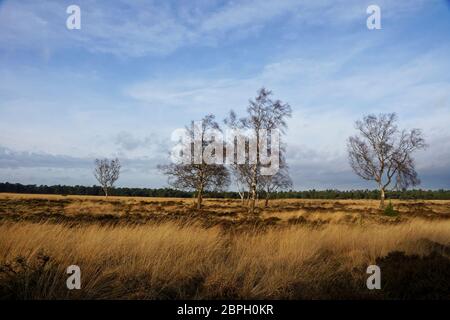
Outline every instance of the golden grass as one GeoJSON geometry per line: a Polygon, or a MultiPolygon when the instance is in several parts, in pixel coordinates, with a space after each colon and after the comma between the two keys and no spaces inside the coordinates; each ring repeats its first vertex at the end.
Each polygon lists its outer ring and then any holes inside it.
{"type": "MultiPolygon", "coordinates": [[[[303,226],[293,226],[262,231],[257,229],[238,233],[225,233],[218,227],[206,229],[196,224],[182,225],[173,222],[138,226],[100,226],[96,224],[72,227],[60,224],[17,222],[3,222],[0,226],[0,263],[4,264],[22,256],[27,265],[32,265],[37,257],[43,253],[51,258],[51,266],[32,274],[24,272],[21,276],[28,285],[22,285],[20,291],[15,293],[20,298],[153,298],[294,298],[298,297],[317,298],[313,291],[319,283],[338,281],[337,276],[351,275],[351,280],[361,287],[365,286],[365,267],[392,251],[401,250],[409,254],[427,255],[431,249],[423,239],[445,245],[450,245],[450,221],[427,221],[420,219],[413,219],[401,224],[393,225],[363,226],[329,225],[316,229],[303,226]],[[82,272],[82,290],[69,291],[65,287],[65,268],[73,264],[80,265],[82,272]],[[42,284],[33,286],[29,283],[42,284]]],[[[10,286],[11,279],[0,278],[10,286]]]]}
{"type": "Polygon", "coordinates": [[[179,200],[190,200],[185,198],[177,198],[155,197],[130,197],[112,196],[106,197],[102,196],[82,195],[68,195],[46,194],[30,194],[8,193],[0,193],[0,199],[36,199],[59,200],[67,199],[86,200],[102,200],[116,200],[125,201],[136,200],[145,202],[148,201],[156,201],[179,200]]]}
{"type": "Polygon", "coordinates": [[[450,283],[450,201],[393,201],[395,207],[401,214],[396,217],[383,216],[378,209],[378,202],[374,200],[307,200],[294,199],[272,200],[269,208],[264,208],[261,200],[257,215],[249,215],[239,200],[225,199],[205,199],[203,210],[193,210],[192,199],[165,198],[115,197],[7,194],[0,194],[0,297],[25,299],[82,298],[110,299],[239,298],[251,299],[270,298],[306,299],[329,298],[376,298],[403,297],[413,290],[412,298],[422,297],[423,292],[435,292],[433,298],[444,296],[450,298],[450,286],[438,289],[442,281],[450,283]],[[367,265],[384,263],[387,290],[380,292],[368,291],[365,285],[367,265]],[[66,287],[66,268],[73,264],[80,265],[82,272],[82,289],[69,291],[66,287]],[[432,280],[415,291],[408,286],[410,277],[421,277],[432,280]],[[409,255],[416,254],[424,258],[412,258],[402,255],[389,258],[394,251],[401,251],[409,255]],[[406,277],[396,282],[398,270],[405,270],[406,277]],[[440,256],[428,258],[436,251],[440,256]],[[423,272],[417,276],[417,267],[423,272]]]}
{"type": "MultiPolygon", "coordinates": [[[[32,194],[0,193],[0,201],[11,200],[29,200],[36,199],[57,201],[62,200],[77,202],[114,202],[142,204],[150,204],[165,203],[169,201],[187,205],[192,204],[194,200],[187,198],[147,197],[131,197],[111,196],[107,197],[101,196],[79,195],[32,194]]],[[[333,209],[338,203],[350,209],[364,209],[371,208],[375,209],[379,207],[379,200],[367,200],[363,199],[357,200],[310,199],[274,199],[270,201],[270,207],[275,208],[287,208],[285,207],[300,205],[308,207],[317,207],[333,209]]],[[[447,210],[444,212],[450,212],[450,200],[403,200],[391,199],[393,205],[405,205],[426,204],[430,206],[441,206],[447,210]]],[[[222,206],[226,203],[230,207],[237,207],[241,206],[241,200],[237,199],[216,199],[204,198],[204,206],[218,205],[222,206]]],[[[263,208],[264,200],[258,201],[259,207],[263,208]]]]}
{"type": "Polygon", "coordinates": [[[264,201],[260,201],[257,215],[248,215],[240,200],[232,199],[205,199],[203,210],[196,210],[192,207],[193,199],[171,198],[115,197],[85,196],[36,195],[16,194],[0,194],[0,220],[25,220],[35,222],[54,220],[60,222],[86,222],[91,223],[101,219],[103,224],[108,222],[108,217],[114,218],[114,223],[145,223],[149,221],[161,221],[185,219],[191,219],[193,215],[204,222],[204,226],[225,225],[241,226],[245,225],[260,224],[287,226],[297,223],[322,224],[343,224],[347,225],[360,224],[368,224],[398,223],[417,218],[450,220],[450,201],[443,200],[439,201],[393,201],[395,209],[399,211],[400,216],[395,219],[383,217],[378,209],[378,202],[374,200],[325,200],[293,199],[271,200],[269,208],[263,208],[264,201]]]}

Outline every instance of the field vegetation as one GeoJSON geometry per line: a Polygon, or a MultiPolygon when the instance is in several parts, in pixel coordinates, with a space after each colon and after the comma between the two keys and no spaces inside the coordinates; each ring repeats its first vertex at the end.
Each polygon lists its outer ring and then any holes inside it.
{"type": "Polygon", "coordinates": [[[0,200],[0,298],[36,299],[234,299],[450,299],[450,201],[391,201],[397,215],[385,215],[379,208],[379,202],[375,200],[274,200],[267,209],[261,200],[255,214],[249,214],[238,199],[205,199],[203,209],[198,210],[192,207],[192,199],[71,196],[2,194],[0,200]],[[375,263],[382,269],[382,290],[368,290],[366,286],[366,267],[375,263]],[[82,286],[80,290],[67,290],[66,285],[66,267],[74,264],[80,266],[82,274],[82,286]]]}

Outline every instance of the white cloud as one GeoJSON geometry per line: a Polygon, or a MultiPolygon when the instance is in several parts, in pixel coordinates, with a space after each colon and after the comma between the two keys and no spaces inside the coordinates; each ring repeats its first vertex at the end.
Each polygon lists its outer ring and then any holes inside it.
{"type": "MultiPolygon", "coordinates": [[[[258,87],[264,85],[273,90],[276,98],[289,102],[295,111],[293,117],[289,122],[289,129],[286,138],[289,147],[288,160],[293,168],[298,171],[298,178],[306,177],[302,171],[308,172],[314,169],[317,178],[327,175],[331,184],[339,180],[332,177],[343,177],[344,173],[350,174],[346,153],[346,143],[348,136],[354,133],[354,121],[367,113],[396,112],[400,115],[400,127],[418,127],[423,129],[430,144],[430,149],[425,153],[418,155],[418,167],[425,171],[437,168],[450,168],[450,158],[445,150],[449,149],[445,142],[450,140],[450,101],[449,97],[450,85],[446,79],[447,75],[441,71],[448,69],[448,63],[441,52],[437,51],[418,56],[393,67],[389,64],[361,66],[348,71],[344,67],[353,56],[348,54],[336,55],[331,59],[317,57],[313,60],[301,59],[289,59],[275,63],[268,64],[252,77],[235,79],[205,78],[191,77],[185,74],[168,82],[159,79],[155,79],[133,85],[127,91],[132,97],[148,104],[149,108],[156,104],[162,104],[169,108],[177,108],[181,111],[203,109],[222,115],[232,108],[240,113],[244,112],[247,99],[252,97],[258,87]],[[431,154],[433,161],[428,160],[431,154]]],[[[354,179],[346,179],[349,184],[354,183],[354,179]]],[[[355,54],[360,54],[362,50],[355,50],[355,54]]]]}
{"type": "MultiPolygon", "coordinates": [[[[167,55],[186,47],[221,46],[222,41],[230,42],[255,36],[271,30],[272,25],[282,22],[284,30],[309,38],[309,31],[328,26],[328,31],[343,26],[346,33],[334,39],[322,34],[316,41],[298,43],[286,41],[281,44],[273,37],[267,40],[280,46],[276,56],[269,56],[269,51],[254,59],[252,48],[236,48],[250,53],[220,70],[199,71],[195,63],[184,71],[169,71],[163,76],[150,76],[145,82],[127,73],[111,71],[113,75],[124,75],[126,79],[116,79],[123,92],[98,92],[99,82],[110,80],[97,78],[96,71],[80,73],[79,87],[74,70],[55,70],[60,76],[48,75],[40,65],[29,71],[26,66],[11,70],[3,63],[0,73],[2,101],[0,107],[2,144],[12,149],[32,150],[36,168],[42,168],[40,154],[79,156],[88,159],[98,156],[119,156],[134,162],[127,173],[128,181],[144,181],[138,170],[145,170],[147,180],[152,169],[147,164],[161,162],[166,155],[166,145],[172,126],[181,126],[207,112],[215,113],[220,121],[230,108],[242,113],[258,88],[264,85],[274,91],[276,97],[290,103],[295,110],[286,139],[289,145],[289,160],[297,187],[328,186],[342,182],[342,186],[354,185],[358,179],[346,178],[349,174],[345,151],[346,138],[352,133],[354,120],[369,112],[398,111],[402,126],[423,128],[431,148],[417,157],[418,166],[422,172],[449,172],[450,111],[448,45],[438,44],[442,51],[412,50],[390,42],[392,34],[386,31],[370,37],[365,33],[366,1],[247,1],[231,2],[219,7],[211,1],[191,1],[173,5],[168,2],[149,1],[79,2],[82,10],[82,30],[72,32],[65,29],[65,1],[36,2],[7,0],[0,3],[0,45],[5,57],[20,52],[37,51],[46,62],[55,51],[77,49],[129,58],[151,55],[167,55]],[[253,67],[243,72],[238,68],[243,65],[253,67]],[[362,28],[353,30],[348,29],[360,24],[362,28]]],[[[379,0],[384,19],[399,19],[419,10],[424,1],[405,2],[379,0]]],[[[1,177],[19,176],[19,170],[2,168],[1,177]]],[[[22,159],[21,166],[31,170],[32,158],[22,159]]],[[[6,150],[2,161],[20,161],[16,158],[6,157],[14,151],[6,150]]],[[[115,68],[117,60],[113,59],[110,67],[115,68]]],[[[64,178],[62,170],[54,175],[64,178]]],[[[22,178],[30,177],[30,170],[22,178]]]]}
{"type": "MultiPolygon", "coordinates": [[[[215,3],[206,1],[197,1],[181,2],[173,6],[169,2],[157,1],[136,1],[130,2],[122,0],[103,2],[94,2],[81,0],[77,2],[81,9],[81,30],[67,30],[65,24],[67,17],[66,8],[69,3],[64,1],[48,1],[44,3],[26,0],[20,1],[5,0],[0,5],[0,44],[8,51],[13,52],[18,49],[33,49],[39,52],[43,58],[48,60],[54,51],[61,50],[83,49],[92,52],[113,54],[122,57],[137,57],[149,55],[167,55],[184,46],[216,46],[221,41],[231,41],[260,34],[269,28],[268,24],[278,18],[282,18],[284,22],[293,22],[292,28],[298,28],[304,25],[361,23],[365,21],[365,4],[358,0],[348,1],[319,0],[313,1],[282,0],[260,1],[255,0],[232,2],[219,6],[215,3]]],[[[381,6],[386,10],[386,17],[398,18],[420,9],[423,0],[405,3],[379,0],[381,6]]]]}

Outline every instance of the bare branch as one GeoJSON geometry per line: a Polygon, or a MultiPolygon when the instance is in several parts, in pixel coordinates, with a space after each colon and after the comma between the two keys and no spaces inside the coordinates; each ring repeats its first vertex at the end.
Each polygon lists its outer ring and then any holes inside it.
{"type": "Polygon", "coordinates": [[[102,187],[103,191],[104,191],[106,196],[108,196],[108,189],[113,187],[114,183],[118,180],[120,172],[121,166],[120,162],[118,158],[110,160],[106,159],[96,159],[95,162],[94,176],[102,187]]]}
{"type": "Polygon", "coordinates": [[[350,137],[348,141],[348,152],[350,164],[355,173],[362,178],[366,180],[372,180],[378,183],[382,196],[382,206],[383,204],[385,189],[389,187],[394,180],[395,182],[394,188],[406,188],[410,186],[414,186],[420,183],[414,164],[412,157],[412,153],[418,150],[426,148],[426,144],[422,134],[421,130],[417,129],[399,131],[396,124],[397,118],[395,112],[390,114],[370,115],[364,117],[362,121],[360,120],[355,123],[356,128],[359,132],[359,136],[350,137]]]}

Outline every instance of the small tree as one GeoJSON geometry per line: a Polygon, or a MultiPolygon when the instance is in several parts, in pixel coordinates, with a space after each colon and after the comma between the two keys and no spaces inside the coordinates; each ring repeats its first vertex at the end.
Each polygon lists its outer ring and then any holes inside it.
{"type": "Polygon", "coordinates": [[[246,200],[246,194],[248,199],[250,187],[251,187],[251,167],[247,164],[238,164],[234,163],[230,165],[231,173],[238,193],[241,199],[242,205],[244,205],[246,200]]]}
{"type": "Polygon", "coordinates": [[[104,192],[106,197],[108,197],[108,189],[113,187],[114,183],[118,180],[120,172],[121,166],[120,162],[118,158],[112,160],[104,159],[95,159],[95,166],[94,175],[97,180],[101,186],[104,192]]]}
{"type": "Polygon", "coordinates": [[[290,177],[287,164],[281,163],[278,171],[273,175],[266,175],[261,177],[260,186],[261,191],[265,192],[265,207],[268,207],[271,194],[278,191],[287,189],[292,188],[293,184],[292,180],[290,177]]]}
{"type": "Polygon", "coordinates": [[[232,129],[232,136],[227,136],[225,142],[226,153],[229,155],[229,150],[233,150],[233,154],[227,163],[230,169],[232,178],[243,205],[244,205],[247,198],[247,202],[250,194],[252,171],[252,166],[247,162],[249,149],[248,137],[244,134],[246,133],[239,130],[240,124],[236,118],[236,114],[231,110],[229,117],[224,120],[225,125],[232,129]],[[240,143],[240,147],[237,145],[240,143]]]}
{"type": "Polygon", "coordinates": [[[201,209],[202,205],[203,195],[206,190],[215,191],[222,191],[229,183],[229,173],[223,165],[207,165],[203,166],[196,164],[171,164],[167,165],[162,165],[158,166],[159,170],[168,177],[168,184],[177,189],[195,190],[196,194],[196,200],[195,205],[197,209],[201,209]]]}
{"type": "MultiPolygon", "coordinates": [[[[229,185],[230,181],[228,169],[222,164],[210,163],[206,160],[206,155],[208,151],[207,146],[212,140],[209,134],[212,130],[220,130],[219,125],[214,120],[214,115],[207,115],[201,120],[201,125],[197,125],[193,122],[186,129],[186,134],[190,139],[186,146],[185,151],[190,151],[194,150],[194,154],[189,156],[188,163],[174,163],[167,165],[162,165],[158,166],[159,170],[164,174],[168,176],[168,183],[173,187],[179,189],[188,189],[196,191],[196,205],[197,209],[201,209],[203,196],[205,190],[220,191],[229,185]]],[[[223,152],[223,146],[216,152],[223,152]]]]}
{"type": "Polygon", "coordinates": [[[370,115],[364,117],[362,121],[356,121],[356,128],[360,134],[349,138],[348,143],[348,153],[351,167],[357,175],[366,180],[375,181],[378,185],[381,194],[380,204],[380,208],[384,208],[385,192],[391,183],[395,182],[394,188],[399,189],[405,189],[409,186],[414,186],[420,183],[412,156],[413,151],[425,148],[426,144],[420,129],[404,130],[399,130],[396,124],[397,117],[395,113],[390,114],[370,115]]]}

